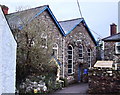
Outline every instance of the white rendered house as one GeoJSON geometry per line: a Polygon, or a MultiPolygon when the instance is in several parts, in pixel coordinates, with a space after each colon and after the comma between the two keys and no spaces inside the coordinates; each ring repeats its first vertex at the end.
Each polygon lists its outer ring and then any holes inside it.
{"type": "Polygon", "coordinates": [[[8,24],[1,8],[0,6],[0,95],[3,93],[15,93],[15,89],[16,73],[16,52],[17,44],[13,36],[8,24]]]}

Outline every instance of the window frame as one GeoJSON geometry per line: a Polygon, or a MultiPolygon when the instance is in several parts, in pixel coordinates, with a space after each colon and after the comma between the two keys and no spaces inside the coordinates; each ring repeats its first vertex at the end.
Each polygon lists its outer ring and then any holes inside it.
{"type": "Polygon", "coordinates": [[[88,58],[88,64],[90,65],[88,65],[91,69],[92,57],[92,51],[89,47],[87,50],[88,58]],[[89,52],[89,50],[90,50],[90,51],[89,52]]]}
{"type": "Polygon", "coordinates": [[[83,59],[83,44],[82,46],[80,43],[79,47],[78,51],[79,49],[79,59],[83,59]],[[81,54],[82,56],[80,56],[81,54]],[[80,51],[81,51],[81,52],[80,53],[80,51]]]}
{"type": "Polygon", "coordinates": [[[73,73],[73,46],[72,45],[68,45],[68,48],[67,52],[68,56],[68,75],[74,74],[73,73]],[[71,49],[70,51],[69,47],[71,47],[71,49]],[[71,70],[70,74],[69,71],[69,70],[71,70]],[[69,57],[70,55],[71,57],[70,59],[69,57]],[[69,67],[70,66],[71,64],[71,67],[69,67]],[[71,52],[71,55],[70,53],[71,52]],[[71,62],[70,63],[70,61],[71,61],[71,62]]]}
{"type": "Polygon", "coordinates": [[[54,43],[52,49],[53,49],[53,53],[55,49],[57,51],[56,55],[57,53],[56,57],[58,60],[58,44],[54,43]],[[54,47],[55,46],[57,47],[54,47]]]}
{"type": "Polygon", "coordinates": [[[43,48],[47,48],[47,34],[46,33],[42,33],[41,36],[41,41],[44,40],[45,40],[45,44],[43,45],[42,43],[41,46],[43,48]]]}
{"type": "Polygon", "coordinates": [[[115,54],[120,54],[120,53],[117,47],[119,46],[120,48],[120,42],[116,42],[115,45],[115,54]]]}

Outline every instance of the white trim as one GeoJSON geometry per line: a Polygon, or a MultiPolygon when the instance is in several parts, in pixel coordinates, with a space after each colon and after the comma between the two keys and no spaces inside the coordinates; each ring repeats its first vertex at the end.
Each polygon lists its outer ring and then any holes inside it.
{"type": "Polygon", "coordinates": [[[54,43],[53,46],[53,48],[51,49],[57,50],[57,54],[56,57],[58,60],[58,44],[54,43]],[[54,47],[55,46],[57,47],[54,47]]]}
{"type": "Polygon", "coordinates": [[[115,52],[116,54],[120,54],[120,52],[119,52],[117,47],[120,46],[120,42],[116,42],[115,45],[115,52]]]}
{"type": "Polygon", "coordinates": [[[117,70],[118,66],[117,67],[118,63],[115,63],[114,66],[115,66],[115,70],[117,70]]]}
{"type": "Polygon", "coordinates": [[[64,69],[65,59],[64,61],[65,56],[64,52],[66,51],[64,51],[65,47],[65,40],[63,38],[63,79],[64,77],[64,69]]]}
{"type": "Polygon", "coordinates": [[[83,45],[80,44],[79,47],[79,55],[82,54],[82,57],[79,56],[79,59],[82,59],[83,57],[83,45]],[[81,49],[82,52],[80,52],[81,49]],[[81,48],[80,49],[80,47],[81,47],[81,48]]]}
{"type": "MultiPolygon", "coordinates": [[[[73,47],[74,46],[70,45],[67,47],[71,47],[72,50],[66,50],[68,51],[72,51],[72,59],[71,58],[72,64],[72,68],[69,69],[72,69],[72,72],[67,74],[73,74],[73,47]]],[[[70,55],[71,55],[71,54],[67,54],[70,55]]],[[[69,59],[68,58],[68,60],[69,60],[69,59]]]]}
{"type": "Polygon", "coordinates": [[[47,48],[47,38],[47,34],[43,33],[41,35],[41,39],[42,39],[46,40],[46,41],[45,45],[41,45],[42,48],[47,48]]]}

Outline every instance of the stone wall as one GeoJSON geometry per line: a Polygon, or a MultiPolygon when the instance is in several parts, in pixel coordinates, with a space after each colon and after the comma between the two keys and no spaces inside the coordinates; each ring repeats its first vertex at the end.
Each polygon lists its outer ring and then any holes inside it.
{"type": "MultiPolygon", "coordinates": [[[[58,57],[61,64],[62,62],[62,34],[61,36],[60,31],[49,14],[48,11],[44,11],[44,12],[35,18],[20,31],[15,31],[17,30],[13,29],[13,32],[16,39],[19,44],[18,45],[18,49],[23,47],[23,49],[26,44],[26,31],[28,35],[28,39],[31,39],[33,36],[34,40],[33,39],[34,44],[30,47],[34,46],[32,47],[36,46],[34,47],[40,50],[38,51],[42,51],[43,55],[41,55],[42,58],[42,56],[47,58],[49,58],[45,60],[50,60],[53,52],[52,50],[53,44],[57,44],[58,46],[58,57]],[[42,34],[45,34],[47,37],[47,42],[46,40],[47,44],[46,47],[42,47],[41,42],[42,42],[41,37],[42,34]],[[50,56],[48,57],[45,56],[50,56]]],[[[17,64],[23,64],[27,61],[25,61],[26,55],[24,55],[24,51],[21,56],[19,56],[19,60],[18,57],[16,57],[18,58],[16,59],[20,61],[17,61],[17,64]],[[24,60],[21,60],[22,59],[24,60]]],[[[44,60],[41,61],[45,63],[43,64],[46,64],[46,61],[44,60]]],[[[36,61],[34,59],[33,65],[36,61]]],[[[26,48],[25,48],[26,50],[28,49],[26,48]]],[[[30,51],[31,53],[33,52],[31,51],[30,51]]],[[[41,57],[40,59],[42,59],[41,57]]],[[[33,53],[34,55],[34,52],[33,53]]]]}
{"type": "Polygon", "coordinates": [[[88,92],[91,94],[109,94],[107,93],[111,94],[120,93],[120,70],[116,71],[117,70],[104,69],[100,69],[96,68],[98,69],[93,69],[89,71],[89,88],[88,92]],[[111,72],[112,70],[112,74],[111,72]]]}
{"type": "MultiPolygon", "coordinates": [[[[58,46],[58,57],[60,62],[62,62],[62,52],[61,54],[62,48],[62,34],[61,36],[60,31],[56,25],[51,17],[47,11],[44,11],[44,12],[33,20],[22,30],[18,32],[15,32],[17,31],[13,29],[14,35],[16,39],[17,37],[17,42],[19,43],[19,47],[25,46],[24,45],[25,42],[26,44],[26,39],[25,32],[30,32],[28,33],[29,37],[30,35],[34,37],[34,45],[38,44],[42,44],[38,42],[42,41],[41,40],[41,35],[44,34],[47,36],[47,47],[43,49],[43,52],[46,54],[47,51],[50,56],[52,55],[52,48],[53,44],[57,44],[58,46]]],[[[40,47],[41,47],[41,45],[37,46],[40,47]]]]}
{"type": "MultiPolygon", "coordinates": [[[[38,40],[42,39],[40,38],[41,34],[44,33],[47,35],[47,42],[49,46],[48,45],[49,51],[48,49],[44,49],[43,52],[48,52],[49,55],[52,54],[52,47],[54,43],[58,45],[58,58],[61,64],[61,73],[60,71],[61,76],[63,76],[69,79],[71,79],[75,81],[78,81],[77,77],[78,75],[78,68],[80,65],[81,69],[81,74],[83,74],[84,69],[88,69],[90,63],[88,63],[88,54],[87,49],[89,49],[90,48],[92,52],[91,54],[91,58],[92,66],[95,63],[96,59],[96,52],[95,43],[94,45],[93,41],[88,33],[87,29],[85,29],[84,25],[82,23],[76,27],[72,32],[65,37],[62,36],[60,31],[47,11],[44,11],[43,13],[38,16],[27,25],[27,29],[29,29],[33,35],[35,31],[35,36],[34,43],[38,43],[38,40]],[[73,74],[69,76],[68,73],[68,64],[67,57],[68,59],[67,49],[69,44],[71,44],[73,47],[73,64],[74,64],[73,68],[74,68],[73,72],[74,72],[73,74]],[[83,45],[83,58],[81,59],[79,59],[79,44],[83,45]],[[32,30],[30,29],[35,26],[34,25],[38,26],[32,30]],[[38,27],[40,28],[37,28],[38,27]]],[[[24,45],[24,40],[23,33],[24,35],[24,30],[22,30],[20,34],[19,38],[17,38],[17,40],[21,40],[22,37],[22,41],[19,46],[24,45]]]]}
{"type": "Polygon", "coordinates": [[[88,63],[88,54],[87,49],[89,49],[90,48],[92,52],[91,55],[91,60],[92,64],[91,62],[92,66],[96,61],[96,50],[95,45],[92,40],[87,31],[83,25],[84,24],[80,23],[79,26],[76,27],[73,31],[64,38],[65,40],[65,45],[64,49],[65,53],[65,77],[67,77],[69,80],[69,77],[73,76],[73,81],[78,82],[78,69],[80,65],[81,72],[80,70],[81,74],[81,79],[82,77],[81,81],[86,81],[84,80],[88,78],[84,78],[84,69],[88,69],[90,63],[88,63]],[[73,47],[73,66],[74,64],[73,69],[74,69],[73,72],[75,72],[71,75],[68,75],[68,66],[67,68],[68,60],[67,62],[68,58],[67,54],[68,46],[68,45],[72,45],[73,47]],[[80,43],[83,47],[83,58],[79,59],[79,47],[80,43]]]}
{"type": "Polygon", "coordinates": [[[71,75],[73,82],[74,81],[78,81],[77,77],[78,75],[78,66],[81,65],[81,71],[83,74],[83,70],[88,68],[89,67],[87,50],[89,47],[92,51],[92,55],[91,59],[92,65],[95,63],[96,59],[96,50],[95,45],[92,40],[87,31],[83,25],[82,23],[78,26],[69,34],[65,37],[62,36],[59,30],[55,24],[51,17],[48,13],[47,11],[46,11],[41,14],[41,15],[36,18],[37,19],[41,22],[43,22],[47,29],[46,29],[47,31],[46,32],[48,36],[48,40],[50,41],[50,40],[52,41],[48,44],[51,44],[52,47],[52,44],[56,43],[58,46],[58,58],[61,64],[61,70],[60,74],[62,78],[63,76],[64,75],[68,78],[69,80],[68,71],[68,66],[67,57],[68,59],[67,53],[67,49],[69,44],[73,45],[73,55],[74,53],[73,57],[74,71],[73,69],[74,74],[71,75]],[[79,59],[79,54],[78,56],[79,52],[78,50],[79,48],[79,44],[83,45],[83,59],[79,59]],[[64,74],[63,73],[63,67],[64,67],[64,71],[64,74]],[[63,63],[64,61],[64,65],[65,66],[63,66],[63,63]],[[64,40],[65,42],[62,41],[64,40]],[[63,52],[64,50],[64,54],[63,52]]]}
{"type": "MultiPolygon", "coordinates": [[[[52,48],[54,44],[57,44],[58,46],[58,58],[57,58],[61,64],[60,67],[60,71],[61,69],[60,75],[63,76],[63,71],[62,67],[64,66],[62,66],[63,60],[63,52],[62,54],[63,50],[63,37],[59,29],[58,28],[58,27],[53,20],[49,14],[48,11],[44,11],[43,13],[36,18],[35,17],[35,22],[37,19],[40,23],[39,23],[39,27],[42,28],[44,28],[40,26],[42,25],[40,24],[41,22],[43,24],[45,29],[45,32],[44,29],[42,31],[42,32],[47,34],[47,40],[48,48],[50,48],[48,52],[49,52],[50,55],[52,55],[53,51],[52,53],[52,48]]],[[[38,32],[38,39],[37,37],[36,41],[40,39],[41,39],[40,36],[41,33],[38,32]]]]}
{"type": "Polygon", "coordinates": [[[115,51],[115,43],[117,42],[111,42],[113,41],[109,42],[104,42],[104,60],[112,60],[116,63],[120,63],[120,54],[116,54],[115,51]]]}

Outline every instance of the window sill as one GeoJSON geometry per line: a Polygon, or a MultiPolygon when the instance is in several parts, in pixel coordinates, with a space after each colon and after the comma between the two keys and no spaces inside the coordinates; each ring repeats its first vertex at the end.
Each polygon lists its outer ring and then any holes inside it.
{"type": "Polygon", "coordinates": [[[70,76],[74,75],[74,71],[73,73],[68,73],[68,76],[70,76]]]}
{"type": "Polygon", "coordinates": [[[120,55],[120,53],[115,53],[115,55],[120,55]]]}
{"type": "Polygon", "coordinates": [[[83,59],[83,57],[79,57],[79,59],[83,59]]]}
{"type": "Polygon", "coordinates": [[[41,46],[41,48],[43,48],[47,49],[47,46],[41,46]]]}

